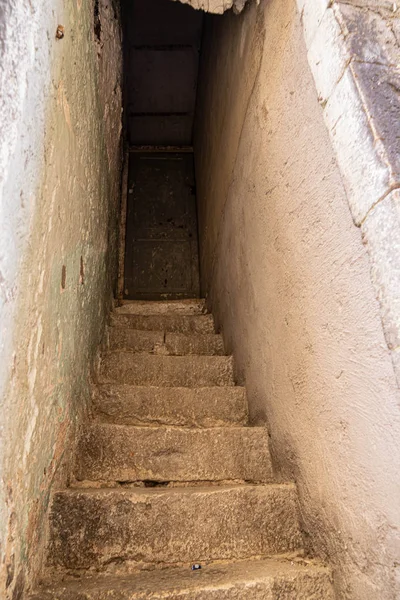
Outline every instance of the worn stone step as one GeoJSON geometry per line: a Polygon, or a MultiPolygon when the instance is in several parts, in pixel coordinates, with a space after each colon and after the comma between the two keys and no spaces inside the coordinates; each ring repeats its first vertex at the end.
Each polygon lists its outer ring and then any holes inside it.
{"type": "Polygon", "coordinates": [[[297,551],[302,547],[302,541],[298,521],[296,490],[293,484],[256,485],[162,488],[110,489],[71,489],[55,493],[50,512],[50,528],[47,563],[49,568],[73,570],[112,570],[116,565],[119,572],[159,564],[168,565],[217,560],[243,559],[297,551]]]}
{"type": "Polygon", "coordinates": [[[211,334],[215,333],[214,323],[212,315],[196,315],[174,314],[169,313],[163,314],[122,314],[113,312],[111,316],[110,322],[112,326],[144,330],[163,331],[167,332],[191,334],[211,334]]]}
{"type": "Polygon", "coordinates": [[[140,427],[94,423],[88,426],[78,443],[75,476],[77,480],[120,482],[131,482],[148,480],[159,482],[219,481],[230,480],[239,480],[265,482],[272,479],[272,470],[268,444],[268,436],[265,427],[221,428],[202,429],[170,427],[140,427]]]}
{"type": "Polygon", "coordinates": [[[242,561],[220,564],[203,565],[201,570],[192,572],[188,566],[184,567],[147,571],[124,577],[107,576],[91,578],[80,578],[46,586],[38,593],[31,596],[30,600],[211,600],[334,600],[334,595],[330,570],[315,562],[292,558],[291,560],[277,559],[242,561]]]}
{"type": "Polygon", "coordinates": [[[93,403],[96,419],[102,422],[130,425],[169,425],[195,427],[218,427],[226,425],[242,425],[247,424],[247,404],[245,388],[241,387],[217,387],[188,388],[182,387],[151,387],[111,384],[103,384],[95,387],[93,391],[93,403]]]}
{"type": "Polygon", "coordinates": [[[164,301],[142,301],[126,300],[122,301],[122,305],[115,309],[116,314],[149,315],[161,315],[165,314],[188,315],[200,315],[204,314],[206,309],[204,299],[190,299],[186,300],[164,301]]]}
{"type": "Polygon", "coordinates": [[[223,339],[220,334],[198,334],[192,335],[176,333],[166,333],[165,340],[165,346],[168,354],[175,355],[225,355],[224,349],[223,339]]]}
{"type": "Polygon", "coordinates": [[[134,385],[198,387],[209,386],[225,386],[234,385],[233,366],[232,357],[218,356],[167,356],[148,354],[139,354],[123,351],[115,351],[105,355],[102,360],[100,374],[100,383],[107,383],[114,382],[134,385]]]}
{"type": "Polygon", "coordinates": [[[128,328],[114,327],[109,327],[109,345],[111,350],[120,350],[127,349],[137,352],[148,352],[169,355],[224,355],[224,346],[222,336],[217,334],[193,334],[167,333],[155,331],[137,330],[128,328]]]}
{"type": "Polygon", "coordinates": [[[136,352],[142,352],[155,353],[160,351],[164,346],[165,333],[161,331],[150,331],[116,327],[111,327],[108,329],[109,343],[110,350],[130,350],[136,352]]]}

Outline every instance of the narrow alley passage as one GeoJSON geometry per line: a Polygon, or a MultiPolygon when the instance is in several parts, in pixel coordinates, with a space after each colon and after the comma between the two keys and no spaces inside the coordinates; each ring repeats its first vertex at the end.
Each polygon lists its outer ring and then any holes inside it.
{"type": "Polygon", "coordinates": [[[250,426],[245,386],[236,385],[233,358],[225,350],[222,334],[216,334],[214,320],[200,296],[199,252],[193,147],[193,127],[198,58],[202,15],[176,2],[131,0],[127,4],[125,67],[127,137],[129,141],[126,217],[123,297],[111,315],[106,347],[102,353],[99,373],[93,388],[93,420],[85,424],[76,449],[70,486],[54,494],[49,521],[49,536],[43,589],[35,600],[104,600],[115,597],[121,600],[159,599],[260,600],[294,599],[334,600],[330,569],[317,561],[305,561],[295,484],[274,478],[266,426],[250,426]],[[195,37],[194,44],[182,43],[182,34],[195,37]],[[151,6],[163,17],[154,21],[151,6]]]}
{"type": "Polygon", "coordinates": [[[381,600],[400,599],[400,515],[398,466],[400,462],[400,211],[400,100],[398,85],[400,7],[382,0],[5,0],[0,11],[0,594],[5,600],[381,600]]]}
{"type": "Polygon", "coordinates": [[[129,166],[125,247],[124,297],[128,299],[156,300],[161,299],[194,298],[199,296],[200,287],[198,243],[197,211],[195,193],[194,165],[192,152],[160,152],[148,148],[148,152],[136,151],[129,152],[129,166]]]}

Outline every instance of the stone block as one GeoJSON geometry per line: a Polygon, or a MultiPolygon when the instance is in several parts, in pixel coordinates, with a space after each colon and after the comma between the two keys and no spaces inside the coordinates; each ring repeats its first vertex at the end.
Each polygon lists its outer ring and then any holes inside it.
{"type": "Polygon", "coordinates": [[[162,301],[133,301],[129,300],[123,301],[121,306],[115,309],[115,314],[155,315],[158,314],[201,315],[205,312],[205,303],[204,299],[190,300],[162,301]]]}
{"type": "Polygon", "coordinates": [[[201,387],[234,385],[232,357],[220,356],[163,356],[148,354],[137,354],[130,352],[117,351],[108,353],[102,360],[100,374],[100,383],[109,383],[113,382],[144,386],[164,386],[201,387]]]}
{"type": "Polygon", "coordinates": [[[391,187],[400,183],[400,66],[396,68],[378,64],[358,62],[354,62],[352,67],[355,78],[369,118],[371,128],[374,132],[376,152],[380,154],[387,170],[387,178],[391,187]]]}
{"type": "Polygon", "coordinates": [[[330,97],[324,110],[325,119],[337,157],[346,190],[349,203],[355,224],[360,225],[368,212],[378,199],[382,197],[388,189],[391,181],[388,167],[385,161],[385,153],[381,142],[375,138],[374,132],[362,102],[351,65],[349,65],[330,97]]]}
{"type": "Polygon", "coordinates": [[[228,425],[242,425],[247,423],[247,404],[245,388],[236,386],[191,388],[179,387],[170,388],[166,387],[149,387],[114,384],[104,384],[95,387],[93,391],[93,400],[96,418],[100,421],[128,425],[168,425],[198,427],[208,427],[228,425]]]}
{"type": "Polygon", "coordinates": [[[337,2],[341,7],[345,4],[351,5],[381,14],[388,17],[398,17],[399,15],[398,9],[394,11],[394,4],[397,4],[391,0],[337,0],[337,2]]]}
{"type": "Polygon", "coordinates": [[[350,63],[351,56],[346,44],[344,36],[335,14],[334,8],[327,8],[323,17],[316,31],[308,52],[308,60],[315,82],[320,102],[324,104],[330,96],[335,86],[343,74],[347,65],[350,63]]]}
{"type": "Polygon", "coordinates": [[[330,3],[330,0],[297,0],[297,4],[301,17],[306,45],[308,49],[310,47],[319,26],[323,18],[324,14],[330,3]]]}
{"type": "Polygon", "coordinates": [[[159,564],[165,565],[244,558],[296,551],[301,548],[302,542],[298,521],[296,491],[292,484],[270,484],[255,486],[246,485],[223,487],[218,486],[186,488],[141,488],[132,490],[98,489],[83,490],[73,489],[57,492],[54,496],[50,514],[50,530],[47,563],[49,567],[76,570],[108,570],[117,564],[119,572],[159,564]]]}
{"type": "Polygon", "coordinates": [[[336,16],[346,39],[346,43],[353,59],[359,62],[373,63],[397,67],[400,63],[400,48],[399,44],[400,14],[395,18],[392,8],[394,3],[391,2],[390,12],[385,16],[374,10],[341,3],[335,5],[336,16]]]}
{"type": "Polygon", "coordinates": [[[205,429],[170,427],[139,427],[96,423],[87,427],[78,444],[75,475],[78,480],[117,482],[131,482],[148,480],[157,482],[242,480],[263,482],[272,480],[272,470],[269,452],[267,430],[262,427],[228,427],[205,429]]]}
{"type": "Polygon", "coordinates": [[[224,355],[224,346],[222,336],[217,334],[199,334],[163,333],[165,332],[138,330],[129,328],[117,327],[109,327],[109,344],[111,350],[122,350],[126,349],[136,352],[145,352],[174,355],[224,355]]]}
{"type": "Polygon", "coordinates": [[[142,330],[148,330],[169,332],[191,334],[214,334],[214,324],[212,315],[189,315],[167,314],[142,315],[113,313],[111,316],[111,326],[120,327],[142,330]]]}

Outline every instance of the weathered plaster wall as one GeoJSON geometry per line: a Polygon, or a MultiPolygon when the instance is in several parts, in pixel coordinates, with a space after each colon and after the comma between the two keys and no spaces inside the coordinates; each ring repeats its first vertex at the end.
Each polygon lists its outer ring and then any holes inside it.
{"type": "Polygon", "coordinates": [[[400,456],[400,399],[390,354],[385,341],[376,293],[371,282],[369,259],[359,230],[353,222],[343,181],[324,121],[308,62],[300,20],[294,1],[262,0],[259,6],[251,2],[240,16],[209,17],[203,47],[203,60],[195,142],[203,284],[226,341],[236,358],[239,380],[246,380],[253,423],[268,422],[277,473],[297,481],[303,518],[311,550],[332,563],[339,598],[396,600],[400,595],[399,551],[400,547],[400,491],[398,471],[400,456]]]}
{"type": "Polygon", "coordinates": [[[371,278],[381,305],[381,314],[386,340],[400,385],[400,224],[399,220],[400,154],[400,124],[398,116],[400,112],[400,10],[396,2],[385,0],[348,0],[344,2],[323,0],[298,0],[310,65],[326,123],[342,174],[354,223],[360,227],[371,260],[371,278]]]}
{"type": "Polygon", "coordinates": [[[72,452],[75,433],[87,409],[90,371],[103,330],[112,295],[112,273],[116,274],[115,239],[119,198],[120,124],[121,104],[120,81],[121,58],[117,3],[111,1],[53,0],[37,2],[11,0],[0,5],[0,70],[1,84],[0,107],[0,400],[0,597],[18,600],[29,587],[39,570],[44,537],[45,512],[52,486],[62,482],[69,456],[63,452],[67,446],[72,452]],[[64,25],[65,38],[56,40],[57,24],[64,25]]]}

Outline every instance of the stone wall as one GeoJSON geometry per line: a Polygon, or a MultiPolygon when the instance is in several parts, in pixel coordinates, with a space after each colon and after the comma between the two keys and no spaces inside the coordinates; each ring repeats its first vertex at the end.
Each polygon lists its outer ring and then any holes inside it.
{"type": "Polygon", "coordinates": [[[400,382],[400,197],[398,189],[400,185],[400,10],[395,2],[384,0],[370,0],[343,2],[329,2],[325,0],[298,0],[309,59],[326,124],[337,156],[354,222],[361,230],[371,260],[371,278],[380,302],[383,327],[399,383],[400,382]]]}
{"type": "Polygon", "coordinates": [[[121,56],[117,1],[45,0],[38,2],[9,0],[0,7],[1,84],[0,111],[0,311],[1,329],[0,356],[0,564],[0,597],[18,600],[29,587],[39,571],[44,541],[44,524],[49,495],[54,486],[63,484],[77,429],[88,408],[90,373],[102,335],[112,296],[113,280],[109,273],[116,273],[116,238],[119,198],[121,95],[120,84],[121,56]],[[64,27],[56,38],[57,25],[64,27]]]}
{"type": "MultiPolygon", "coordinates": [[[[369,256],[349,209],[350,189],[323,119],[329,104],[316,91],[308,60],[299,13],[294,1],[264,0],[250,3],[239,16],[208,17],[204,41],[195,143],[203,286],[229,349],[234,351],[238,379],[247,383],[252,423],[267,423],[277,476],[297,481],[304,529],[309,550],[332,564],[338,597],[356,600],[395,600],[400,594],[398,557],[400,517],[398,475],[400,452],[400,398],[390,351],[385,341],[379,300],[371,281],[369,256]]],[[[387,219],[379,230],[383,237],[395,221],[387,219]]],[[[346,127],[356,149],[358,131],[346,127]]],[[[368,140],[359,137],[360,161],[368,140]]],[[[348,157],[346,166],[350,173],[353,159],[348,157]]],[[[310,14],[317,15],[310,0],[310,14]]],[[[366,168],[364,176],[375,177],[366,168]]]]}

